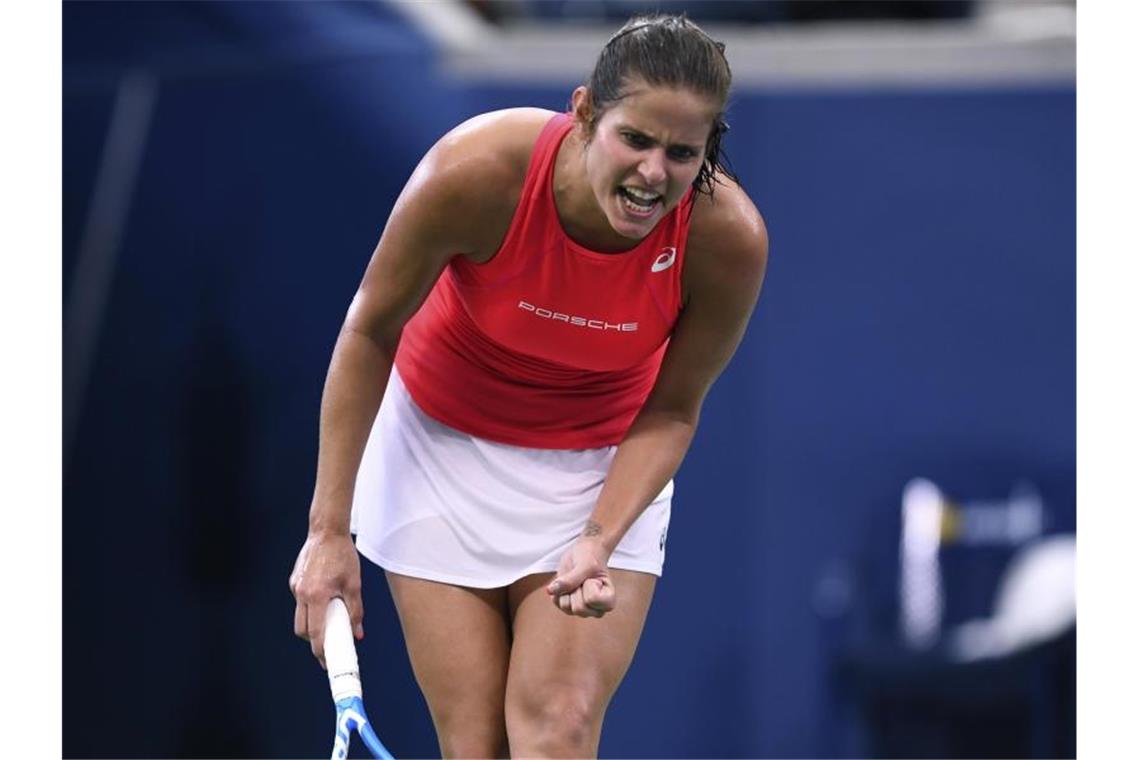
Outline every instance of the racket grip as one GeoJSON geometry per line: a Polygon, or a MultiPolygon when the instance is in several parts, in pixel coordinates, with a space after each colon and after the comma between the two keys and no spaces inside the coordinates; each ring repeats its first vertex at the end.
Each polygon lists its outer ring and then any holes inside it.
{"type": "Polygon", "coordinates": [[[338,597],[331,600],[326,610],[324,651],[330,686],[334,702],[349,697],[362,697],[362,688],[358,670],[358,662],[349,614],[343,599],[338,597]]]}

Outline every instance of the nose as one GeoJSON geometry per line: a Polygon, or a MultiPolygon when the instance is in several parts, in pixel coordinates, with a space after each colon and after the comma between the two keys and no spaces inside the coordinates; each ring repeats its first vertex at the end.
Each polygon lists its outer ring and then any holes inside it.
{"type": "Polygon", "coordinates": [[[645,181],[649,187],[659,187],[666,179],[665,155],[663,149],[658,149],[647,151],[638,168],[639,173],[645,181]]]}

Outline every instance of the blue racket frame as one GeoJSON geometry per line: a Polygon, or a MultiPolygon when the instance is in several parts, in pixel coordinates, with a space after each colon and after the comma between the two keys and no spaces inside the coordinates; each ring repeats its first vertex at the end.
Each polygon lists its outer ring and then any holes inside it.
{"type": "Polygon", "coordinates": [[[363,701],[358,697],[349,697],[336,702],[336,733],[331,760],[344,760],[347,755],[353,731],[357,732],[374,758],[381,758],[385,760],[394,760],[393,756],[382,743],[371,726],[364,708],[363,701]]]}
{"type": "Polygon", "coordinates": [[[373,757],[392,760],[393,756],[381,742],[372,728],[364,708],[357,656],[351,623],[346,604],[342,598],[336,597],[329,601],[326,610],[324,649],[330,688],[336,710],[336,731],[331,759],[342,760],[347,757],[353,731],[360,735],[373,757]]]}

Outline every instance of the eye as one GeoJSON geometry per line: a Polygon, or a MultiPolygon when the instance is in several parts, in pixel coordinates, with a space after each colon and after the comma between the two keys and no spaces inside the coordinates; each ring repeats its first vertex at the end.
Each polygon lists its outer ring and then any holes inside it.
{"type": "Polygon", "coordinates": [[[638,148],[645,148],[651,146],[651,140],[644,135],[636,132],[628,131],[624,131],[621,133],[624,140],[633,147],[638,148]]]}
{"type": "Polygon", "coordinates": [[[669,148],[668,154],[671,159],[684,162],[691,160],[697,156],[697,152],[689,147],[684,147],[669,148]]]}

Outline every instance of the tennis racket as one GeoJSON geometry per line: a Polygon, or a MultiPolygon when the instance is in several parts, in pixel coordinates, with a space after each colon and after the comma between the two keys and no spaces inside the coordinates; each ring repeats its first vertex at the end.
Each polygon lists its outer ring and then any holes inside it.
{"type": "Polygon", "coordinates": [[[359,733],[373,757],[393,760],[391,753],[385,748],[372,728],[365,711],[362,699],[362,687],[358,669],[358,663],[349,615],[344,601],[340,598],[333,598],[326,609],[324,649],[325,658],[333,700],[336,707],[336,731],[331,760],[342,760],[346,758],[353,730],[359,733]]]}

